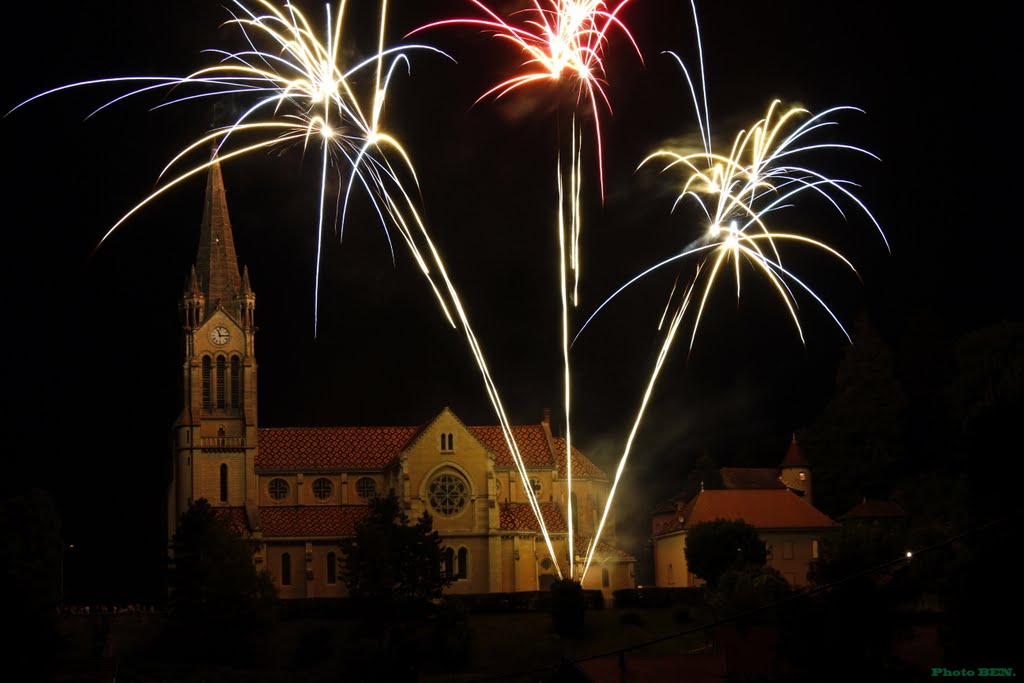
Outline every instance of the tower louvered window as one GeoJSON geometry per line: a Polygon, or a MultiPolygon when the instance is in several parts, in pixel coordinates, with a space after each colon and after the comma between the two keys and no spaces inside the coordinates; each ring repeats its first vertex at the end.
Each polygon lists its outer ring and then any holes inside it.
{"type": "Polygon", "coordinates": [[[204,409],[208,410],[212,408],[212,389],[211,385],[212,365],[210,356],[204,356],[202,360],[202,405],[204,409]]]}
{"type": "Polygon", "coordinates": [[[216,404],[218,409],[225,409],[225,386],[226,362],[224,356],[218,356],[216,364],[216,404]]]}
{"type": "Polygon", "coordinates": [[[231,361],[231,406],[236,409],[241,407],[241,384],[242,380],[241,371],[241,359],[237,356],[232,356],[231,361]]]}

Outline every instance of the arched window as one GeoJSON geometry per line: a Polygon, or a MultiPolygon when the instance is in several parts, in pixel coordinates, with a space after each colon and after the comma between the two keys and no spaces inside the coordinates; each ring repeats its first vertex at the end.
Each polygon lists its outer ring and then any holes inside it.
{"type": "Polygon", "coordinates": [[[326,566],[326,580],[328,584],[335,584],[337,580],[337,563],[336,554],[332,552],[327,553],[326,566]]]}
{"type": "Polygon", "coordinates": [[[453,443],[453,434],[448,432],[447,437],[447,449],[448,451],[452,451],[454,450],[453,443]]]}
{"type": "Polygon", "coordinates": [[[452,548],[446,548],[442,550],[442,575],[446,578],[454,578],[454,552],[452,548]]]}
{"type": "Polygon", "coordinates": [[[226,364],[224,356],[218,356],[216,363],[216,405],[218,409],[225,409],[225,384],[226,364]]]}
{"type": "Polygon", "coordinates": [[[202,360],[202,408],[208,410],[212,408],[211,382],[212,366],[211,358],[205,355],[202,360]]]}
{"type": "Polygon", "coordinates": [[[225,503],[228,501],[228,465],[223,463],[220,466],[220,502],[225,503]]]}
{"type": "Polygon", "coordinates": [[[468,549],[464,547],[461,547],[458,552],[458,557],[456,578],[461,579],[466,579],[468,574],[468,549]]]}
{"type": "Polygon", "coordinates": [[[286,586],[291,584],[291,558],[288,552],[282,554],[281,559],[281,583],[286,586]]]}
{"type": "Polygon", "coordinates": [[[236,409],[241,407],[241,384],[242,380],[241,365],[241,359],[237,356],[232,356],[231,361],[231,406],[236,409]]]}
{"type": "Polygon", "coordinates": [[[446,434],[442,433],[440,436],[440,443],[441,441],[440,448],[443,452],[446,448],[446,434]]]}
{"type": "Polygon", "coordinates": [[[610,583],[610,575],[608,569],[602,567],[602,587],[609,587],[610,583]]]}

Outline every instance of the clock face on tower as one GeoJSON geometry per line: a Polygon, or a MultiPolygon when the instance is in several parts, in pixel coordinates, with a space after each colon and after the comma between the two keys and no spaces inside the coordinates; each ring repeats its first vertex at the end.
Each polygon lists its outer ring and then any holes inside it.
{"type": "Polygon", "coordinates": [[[215,326],[210,332],[210,340],[217,345],[224,345],[229,341],[230,337],[229,330],[223,326],[215,326]]]}

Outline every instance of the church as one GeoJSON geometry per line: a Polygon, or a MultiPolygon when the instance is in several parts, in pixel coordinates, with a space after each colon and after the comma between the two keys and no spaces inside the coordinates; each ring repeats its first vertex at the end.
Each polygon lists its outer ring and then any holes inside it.
{"type": "MultiPolygon", "coordinates": [[[[446,406],[419,425],[389,426],[260,427],[258,420],[255,300],[248,269],[239,270],[221,169],[214,163],[209,172],[197,255],[180,301],[182,329],[182,409],[173,427],[171,475],[167,496],[168,541],[173,537],[177,521],[192,502],[204,498],[240,533],[254,542],[256,566],[270,573],[282,599],[345,597],[347,591],[341,577],[342,543],[369,513],[368,501],[379,495],[395,494],[412,520],[429,511],[443,542],[444,572],[454,580],[446,590],[452,595],[545,590],[569,564],[567,512],[572,502],[577,567],[596,530],[611,484],[605,473],[574,447],[571,460],[572,491],[569,497],[565,439],[553,434],[548,413],[536,424],[512,426],[528,477],[521,476],[498,425],[467,425],[446,406]],[[549,551],[524,487],[535,493],[556,556],[549,551]]],[[[583,588],[601,590],[608,601],[615,590],[635,587],[635,558],[615,545],[615,515],[610,515],[583,588]]]]}

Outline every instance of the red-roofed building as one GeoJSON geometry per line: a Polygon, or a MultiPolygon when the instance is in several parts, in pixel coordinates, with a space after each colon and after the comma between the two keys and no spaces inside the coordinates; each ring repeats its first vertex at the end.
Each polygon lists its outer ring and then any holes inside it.
{"type": "Polygon", "coordinates": [[[841,523],[851,522],[876,524],[902,522],[906,519],[906,513],[900,505],[894,501],[890,500],[869,499],[865,497],[862,501],[837,518],[841,523]]]}
{"type": "Polygon", "coordinates": [[[685,557],[686,535],[695,525],[720,519],[741,520],[755,527],[768,549],[768,565],[775,568],[794,586],[807,585],[807,573],[810,562],[818,556],[819,543],[824,533],[839,526],[833,520],[787,489],[703,490],[679,511],[675,524],[654,537],[655,584],[659,586],[692,586],[701,583],[689,572],[685,557]]]}
{"type": "MultiPolygon", "coordinates": [[[[195,499],[206,498],[236,530],[258,541],[255,562],[270,572],[282,598],[338,597],[346,594],[338,567],[343,558],[341,543],[367,515],[371,497],[395,493],[412,520],[429,511],[449,553],[450,569],[457,578],[448,589],[451,593],[531,591],[545,588],[557,575],[556,564],[567,573],[569,557],[569,513],[572,509],[574,555],[582,556],[594,535],[611,485],[604,472],[579,451],[552,433],[547,416],[538,424],[511,427],[511,445],[500,426],[467,426],[447,407],[420,426],[349,426],[262,428],[258,427],[254,313],[255,299],[246,270],[239,274],[220,168],[211,166],[198,254],[181,299],[184,344],[182,412],[175,424],[172,478],[168,494],[168,539],[179,517],[195,499]],[[570,496],[566,451],[570,451],[572,492],[570,496]],[[528,501],[532,493],[539,515],[528,501]]],[[[614,531],[606,531],[596,546],[594,570],[586,578],[585,588],[601,588],[610,599],[613,590],[634,586],[634,558],[615,547],[614,531]]],[[[614,530],[614,518],[604,528],[614,530]]]]}
{"type": "Polygon", "coordinates": [[[794,437],[779,468],[721,468],[722,490],[701,490],[688,500],[682,495],[656,507],[652,515],[654,579],[657,586],[692,586],[701,582],[688,571],[685,558],[686,534],[694,525],[719,519],[742,520],[755,527],[768,549],[768,565],[778,570],[793,586],[807,585],[807,574],[810,562],[818,556],[819,543],[823,534],[839,525],[811,504],[811,471],[794,437]]]}

